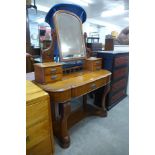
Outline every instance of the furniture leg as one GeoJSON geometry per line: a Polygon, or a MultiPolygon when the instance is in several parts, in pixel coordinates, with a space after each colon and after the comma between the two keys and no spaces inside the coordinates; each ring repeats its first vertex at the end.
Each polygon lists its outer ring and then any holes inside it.
{"type": "Polygon", "coordinates": [[[107,116],[106,103],[106,99],[108,92],[109,94],[110,88],[110,84],[107,84],[104,88],[104,93],[102,94],[102,98],[101,107],[103,110],[105,116],[107,116]]]}
{"type": "Polygon", "coordinates": [[[104,117],[107,116],[107,112],[105,104],[107,103],[105,102],[106,100],[107,95],[110,90],[110,84],[109,84],[105,86],[104,85],[104,90],[103,87],[98,89],[98,90],[94,92],[95,96],[94,103],[100,110],[100,116],[104,117]]]}
{"type": "Polygon", "coordinates": [[[87,95],[83,95],[83,110],[86,111],[87,111],[87,95]]]}
{"type": "Polygon", "coordinates": [[[70,102],[65,102],[67,103],[60,104],[60,113],[61,117],[60,122],[60,145],[64,148],[68,148],[70,144],[70,137],[68,131],[67,120],[71,112],[71,107],[70,102]]]}

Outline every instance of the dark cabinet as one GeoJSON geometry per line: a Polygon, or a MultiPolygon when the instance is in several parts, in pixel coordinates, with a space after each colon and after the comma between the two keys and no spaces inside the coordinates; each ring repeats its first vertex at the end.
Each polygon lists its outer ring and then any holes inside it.
{"type": "Polygon", "coordinates": [[[110,87],[111,85],[110,91],[108,94],[106,101],[106,107],[108,110],[112,108],[115,105],[120,102],[123,98],[127,96],[127,89],[128,81],[129,63],[129,54],[128,52],[122,53],[123,52],[119,53],[117,51],[117,53],[105,51],[102,51],[97,53],[97,57],[102,58],[102,68],[105,69],[106,69],[112,72],[111,81],[110,87]]]}

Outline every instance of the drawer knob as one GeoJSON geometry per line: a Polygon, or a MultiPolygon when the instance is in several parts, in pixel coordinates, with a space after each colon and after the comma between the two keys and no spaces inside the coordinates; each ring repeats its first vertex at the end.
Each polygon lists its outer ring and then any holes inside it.
{"type": "Polygon", "coordinates": [[[101,61],[96,61],[96,64],[99,64],[100,62],[101,61]]]}
{"type": "Polygon", "coordinates": [[[99,70],[102,68],[99,66],[97,66],[96,69],[99,70]]]}
{"type": "Polygon", "coordinates": [[[51,73],[55,73],[56,72],[56,68],[52,68],[51,71],[51,73]]]}
{"type": "Polygon", "coordinates": [[[57,75],[54,75],[50,77],[52,78],[50,79],[55,80],[57,77],[57,75]]]}
{"type": "Polygon", "coordinates": [[[91,86],[91,89],[95,89],[96,88],[96,84],[94,82],[91,86]]]}

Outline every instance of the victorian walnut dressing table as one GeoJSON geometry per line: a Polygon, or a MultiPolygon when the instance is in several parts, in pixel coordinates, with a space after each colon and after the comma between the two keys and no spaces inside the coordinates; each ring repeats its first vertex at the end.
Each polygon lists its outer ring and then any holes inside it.
{"type": "Polygon", "coordinates": [[[70,138],[68,130],[76,123],[87,116],[94,115],[103,117],[107,116],[107,112],[105,106],[105,100],[106,96],[109,91],[110,87],[109,83],[110,83],[111,72],[101,69],[102,65],[102,58],[86,58],[86,50],[83,36],[82,31],[82,24],[86,19],[86,14],[84,10],[80,7],[76,5],[70,4],[60,4],[54,6],[49,12],[46,17],[46,21],[49,23],[52,28],[51,23],[54,23],[57,37],[57,41],[59,49],[59,54],[60,62],[49,62],[53,51],[48,51],[44,52],[43,63],[34,64],[35,76],[35,83],[49,94],[50,98],[52,114],[52,118],[54,134],[58,137],[60,141],[60,145],[64,148],[69,147],[70,143],[70,138]],[[87,94],[99,88],[102,89],[104,86],[104,91],[101,97],[101,102],[102,102],[100,107],[93,105],[87,104],[87,94]],[[83,98],[83,106],[75,111],[71,113],[71,105],[70,103],[72,99],[80,97],[81,95],[83,98]]]}
{"type": "MultiPolygon", "coordinates": [[[[51,101],[51,107],[53,119],[54,134],[60,139],[60,142],[61,146],[65,148],[69,146],[70,140],[68,130],[71,127],[76,123],[85,117],[91,115],[98,115],[103,117],[107,115],[107,113],[105,107],[105,98],[109,90],[109,86],[111,74],[110,72],[106,70],[98,69],[98,62],[97,65],[96,70],[92,71],[89,71],[89,67],[87,70],[81,70],[81,71],[68,74],[64,75],[61,72],[60,74],[61,70],[54,62],[49,62],[51,63],[35,64],[35,73],[37,69],[38,68],[44,65],[43,69],[42,67],[44,73],[40,75],[45,75],[44,78],[47,83],[36,82],[36,84],[44,90],[49,93],[51,101]],[[87,104],[87,94],[99,88],[103,87],[104,85],[105,87],[105,91],[102,96],[102,105],[101,107],[93,106],[89,104],[87,104]],[[70,103],[73,98],[81,97],[79,96],[83,96],[83,108],[78,109],[76,112],[71,112],[71,105],[70,103]],[[55,70],[55,73],[52,71],[55,70]],[[51,72],[47,72],[51,70],[51,72]]],[[[37,80],[37,74],[35,74],[35,79],[37,80]]]]}

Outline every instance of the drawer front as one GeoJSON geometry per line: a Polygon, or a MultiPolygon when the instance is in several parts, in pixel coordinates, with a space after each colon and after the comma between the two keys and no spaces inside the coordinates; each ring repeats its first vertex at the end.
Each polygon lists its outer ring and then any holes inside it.
{"type": "Polygon", "coordinates": [[[100,60],[98,60],[94,62],[93,65],[93,71],[98,70],[100,70],[102,67],[102,61],[100,60]]]}
{"type": "Polygon", "coordinates": [[[72,89],[72,97],[77,97],[92,91],[107,84],[110,80],[110,75],[108,79],[108,76],[107,78],[103,78],[99,80],[86,84],[82,86],[77,87],[72,89]]]}
{"type": "Polygon", "coordinates": [[[51,75],[46,75],[45,78],[45,83],[48,83],[57,81],[62,79],[62,74],[55,74],[51,75]]]}
{"type": "Polygon", "coordinates": [[[111,104],[112,104],[118,100],[122,97],[126,95],[126,93],[125,89],[124,89],[120,91],[116,94],[111,97],[111,104]]]}
{"type": "Polygon", "coordinates": [[[38,144],[33,147],[34,148],[28,149],[26,151],[26,155],[53,155],[54,151],[54,146],[52,146],[50,137],[47,138],[38,144]]]}
{"type": "Polygon", "coordinates": [[[69,100],[71,100],[71,89],[68,89],[70,90],[66,90],[61,92],[53,92],[50,94],[52,102],[57,103],[63,103],[69,100]]]}
{"type": "Polygon", "coordinates": [[[124,68],[119,69],[115,71],[114,71],[113,75],[113,79],[117,79],[121,77],[129,75],[128,74],[128,67],[124,67],[124,68]]]}
{"type": "Polygon", "coordinates": [[[95,68],[94,71],[97,70],[99,70],[103,67],[101,65],[97,65],[93,68],[95,68]]]}
{"type": "Polygon", "coordinates": [[[49,75],[62,73],[62,67],[58,66],[60,67],[53,67],[45,68],[44,73],[45,71],[45,75],[49,75]]]}
{"type": "Polygon", "coordinates": [[[36,123],[49,118],[49,110],[48,112],[49,104],[49,98],[47,95],[47,98],[43,98],[38,100],[36,100],[32,102],[31,103],[31,104],[26,106],[26,126],[28,127],[35,124],[36,123]]]}
{"type": "Polygon", "coordinates": [[[93,71],[99,70],[103,67],[100,65],[96,65],[95,63],[93,64],[92,64],[88,70],[93,71]]]}
{"type": "Polygon", "coordinates": [[[93,71],[100,70],[102,67],[102,59],[98,59],[100,60],[97,60],[93,61],[95,60],[91,61],[86,61],[86,68],[85,66],[86,70],[93,71]]]}
{"type": "Polygon", "coordinates": [[[115,68],[116,67],[123,65],[127,65],[129,62],[129,56],[119,56],[121,57],[116,57],[114,61],[115,68]]]}
{"type": "Polygon", "coordinates": [[[122,88],[126,88],[127,82],[127,80],[125,79],[121,79],[123,80],[120,80],[116,82],[113,84],[112,85],[111,90],[112,92],[116,92],[118,90],[122,88]]]}
{"type": "Polygon", "coordinates": [[[97,66],[100,65],[102,65],[102,60],[100,59],[101,60],[97,60],[93,63],[97,66]]]}
{"type": "Polygon", "coordinates": [[[31,148],[42,141],[49,136],[50,136],[49,124],[49,120],[44,120],[46,121],[43,121],[31,127],[26,129],[26,148],[29,149],[31,148]]]}

